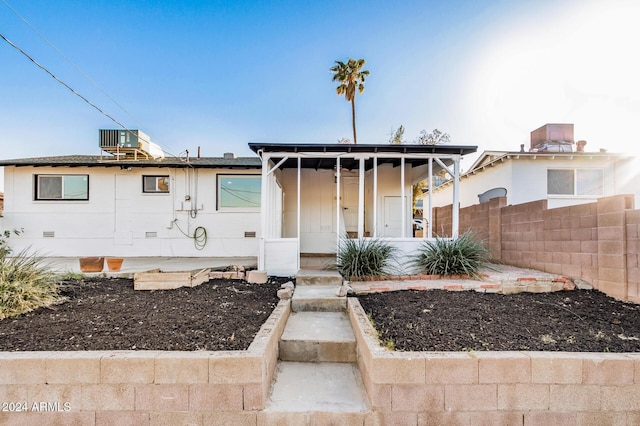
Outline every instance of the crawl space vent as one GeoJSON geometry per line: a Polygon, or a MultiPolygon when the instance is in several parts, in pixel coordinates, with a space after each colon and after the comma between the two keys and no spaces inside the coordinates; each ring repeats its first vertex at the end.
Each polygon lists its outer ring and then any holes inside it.
{"type": "Polygon", "coordinates": [[[157,232],[151,231],[152,232],[147,231],[149,232],[145,232],[145,238],[156,238],[157,236],[157,232]]]}
{"type": "Polygon", "coordinates": [[[255,238],[256,236],[256,232],[254,231],[245,231],[244,233],[244,237],[247,238],[255,238]]]}
{"type": "Polygon", "coordinates": [[[55,236],[55,232],[53,231],[44,231],[43,234],[43,238],[54,238],[55,236]]]}

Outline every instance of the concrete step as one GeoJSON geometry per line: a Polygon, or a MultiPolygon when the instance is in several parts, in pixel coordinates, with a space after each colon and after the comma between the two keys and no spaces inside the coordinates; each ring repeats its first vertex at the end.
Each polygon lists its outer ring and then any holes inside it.
{"type": "Polygon", "coordinates": [[[289,317],[279,343],[279,356],[281,361],[314,362],[329,362],[352,363],[357,361],[356,340],[347,314],[343,312],[294,312],[289,317]]]}
{"type": "Polygon", "coordinates": [[[310,311],[333,312],[346,311],[346,297],[341,297],[337,296],[340,285],[298,285],[295,289],[291,302],[291,309],[295,312],[310,311]]]}
{"type": "Polygon", "coordinates": [[[270,396],[263,413],[274,415],[273,419],[282,418],[282,413],[349,413],[362,414],[362,419],[370,409],[359,371],[356,364],[346,363],[319,363],[279,362],[276,369],[275,377],[270,396]]]}
{"type": "Polygon", "coordinates": [[[296,276],[296,286],[315,285],[333,285],[338,286],[342,285],[343,279],[341,275],[335,270],[299,270],[296,276]]]}

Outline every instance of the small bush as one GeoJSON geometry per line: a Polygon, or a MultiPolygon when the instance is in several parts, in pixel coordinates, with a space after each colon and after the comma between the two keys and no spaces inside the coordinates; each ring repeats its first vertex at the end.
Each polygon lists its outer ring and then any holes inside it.
{"type": "Polygon", "coordinates": [[[479,268],[487,263],[490,259],[490,253],[482,240],[478,239],[468,230],[458,238],[454,240],[441,238],[437,238],[433,241],[426,241],[421,245],[418,253],[411,260],[411,265],[418,269],[423,273],[434,275],[460,275],[465,274],[471,276],[477,276],[479,268]]]}
{"type": "Polygon", "coordinates": [[[9,250],[0,250],[0,319],[25,313],[33,310],[39,307],[46,306],[59,302],[61,299],[59,295],[54,273],[34,254],[29,254],[25,251],[19,253],[14,257],[8,257],[9,250]]]}
{"type": "Polygon", "coordinates": [[[386,276],[391,265],[391,261],[396,249],[383,240],[377,239],[354,239],[344,238],[340,242],[336,265],[339,272],[345,278],[350,279],[368,276],[386,276]]]}

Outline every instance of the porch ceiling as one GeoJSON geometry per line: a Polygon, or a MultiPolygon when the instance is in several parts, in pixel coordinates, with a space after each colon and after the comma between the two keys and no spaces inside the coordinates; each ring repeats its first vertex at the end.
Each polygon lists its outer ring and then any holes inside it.
{"type": "MultiPolygon", "coordinates": [[[[275,144],[250,143],[249,147],[256,153],[270,153],[272,160],[276,163],[290,154],[296,154],[281,164],[279,168],[298,168],[298,154],[306,154],[302,158],[301,167],[315,169],[334,169],[336,162],[336,157],[340,157],[340,164],[342,168],[353,170],[359,168],[359,160],[349,155],[360,156],[368,154],[373,155],[365,160],[365,170],[373,169],[373,156],[378,157],[378,165],[391,164],[395,167],[400,165],[401,160],[398,155],[404,156],[405,163],[414,166],[426,164],[426,155],[436,155],[444,164],[449,165],[453,163],[451,155],[463,155],[476,152],[477,146],[439,145],[403,145],[381,144],[377,145],[369,144],[275,144]],[[389,157],[384,156],[389,153],[389,157]]],[[[440,169],[439,165],[434,164],[435,173],[440,169]]]]}

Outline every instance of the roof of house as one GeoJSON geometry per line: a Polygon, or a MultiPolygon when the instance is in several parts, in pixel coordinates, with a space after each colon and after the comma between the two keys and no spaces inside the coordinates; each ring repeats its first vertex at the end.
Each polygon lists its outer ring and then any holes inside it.
{"type": "MultiPolygon", "coordinates": [[[[510,151],[484,151],[466,172],[461,175],[460,179],[469,178],[483,171],[487,168],[496,166],[506,161],[517,160],[553,160],[557,159],[580,160],[605,159],[625,159],[632,158],[632,155],[615,153],[601,152],[579,152],[575,151],[571,152],[532,152],[510,151]]],[[[437,187],[434,188],[434,192],[451,184],[451,180],[447,180],[437,187]]]]}
{"type": "Polygon", "coordinates": [[[257,169],[261,168],[261,160],[256,157],[247,157],[229,158],[213,157],[189,158],[188,161],[183,158],[170,157],[159,159],[140,159],[136,160],[129,158],[118,159],[110,155],[97,156],[83,155],[69,155],[65,156],[25,158],[20,159],[0,160],[0,166],[27,166],[42,167],[46,166],[59,167],[63,166],[70,167],[78,167],[82,166],[91,167],[163,167],[184,168],[188,167],[197,168],[228,168],[257,169]]]}
{"type": "MultiPolygon", "coordinates": [[[[135,167],[214,168],[228,168],[257,169],[261,168],[260,154],[266,152],[275,154],[271,159],[278,161],[286,158],[291,154],[306,153],[311,155],[302,159],[302,168],[329,169],[335,167],[335,162],[332,158],[341,157],[341,167],[353,169],[358,167],[358,160],[347,155],[343,159],[341,154],[375,154],[379,159],[378,164],[389,163],[396,165],[400,163],[399,155],[406,156],[406,164],[425,164],[425,154],[443,155],[443,164],[451,164],[451,155],[463,155],[476,152],[477,146],[435,145],[349,144],[249,143],[249,147],[259,156],[253,157],[194,157],[189,159],[173,157],[168,157],[157,159],[146,159],[142,156],[135,160],[130,157],[119,158],[110,154],[100,155],[73,155],[0,160],[0,166],[67,167],[135,167]],[[390,155],[385,159],[385,154],[390,155]]],[[[280,168],[297,168],[297,158],[293,155],[281,163],[280,168]]],[[[366,169],[373,167],[373,161],[370,157],[366,162],[366,169]]]]}
{"type": "MultiPolygon", "coordinates": [[[[399,165],[400,161],[399,155],[406,155],[405,162],[409,164],[425,164],[424,154],[436,154],[444,157],[454,155],[466,155],[477,151],[477,146],[446,145],[392,144],[339,144],[285,143],[249,143],[249,147],[258,154],[263,153],[276,154],[272,157],[275,162],[284,160],[280,165],[281,168],[297,168],[297,156],[293,155],[287,159],[288,154],[306,153],[311,155],[301,158],[302,168],[331,169],[337,164],[333,159],[341,156],[341,166],[350,170],[358,167],[358,160],[343,154],[373,154],[379,159],[377,164],[391,163],[395,166],[399,165]],[[390,154],[386,159],[385,154],[390,154]]],[[[367,170],[373,167],[373,158],[369,158],[364,162],[367,170]]],[[[447,158],[442,160],[444,164],[451,164],[452,160],[447,158]]]]}

